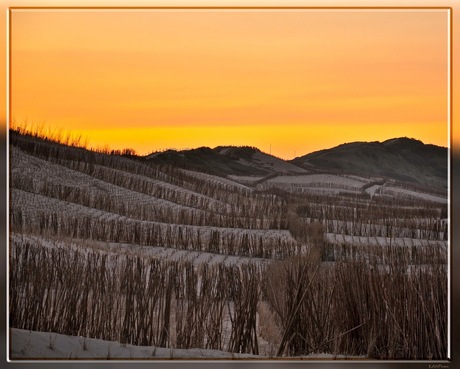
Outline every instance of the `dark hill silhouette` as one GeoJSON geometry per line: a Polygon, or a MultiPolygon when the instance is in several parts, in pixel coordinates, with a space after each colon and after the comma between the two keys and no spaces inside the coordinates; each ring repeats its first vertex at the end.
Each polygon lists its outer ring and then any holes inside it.
{"type": "Polygon", "coordinates": [[[307,173],[307,171],[289,162],[265,153],[254,147],[245,146],[241,147],[231,146],[220,146],[213,149],[206,147],[201,147],[196,149],[179,151],[170,150],[152,154],[146,157],[150,162],[158,164],[171,164],[182,168],[199,171],[222,176],[231,175],[244,175],[265,176],[277,173],[281,174],[302,173],[307,173]]]}
{"type": "Polygon", "coordinates": [[[448,152],[447,148],[424,143],[418,140],[404,137],[391,139],[383,142],[356,142],[343,144],[333,148],[314,152],[304,156],[293,159],[292,163],[310,170],[321,171],[337,171],[355,174],[368,177],[384,177],[406,182],[414,183],[425,186],[430,186],[447,189],[448,157],[448,152]]]}

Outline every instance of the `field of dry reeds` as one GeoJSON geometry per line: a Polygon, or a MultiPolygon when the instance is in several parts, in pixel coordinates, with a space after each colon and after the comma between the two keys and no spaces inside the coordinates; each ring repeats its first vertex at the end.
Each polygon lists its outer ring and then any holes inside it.
{"type": "Polygon", "coordinates": [[[439,263],[409,265],[410,255],[388,251],[386,264],[372,264],[362,259],[328,264],[320,262],[320,255],[306,255],[271,263],[268,267],[257,264],[241,266],[194,264],[188,261],[176,261],[106,253],[81,247],[74,249],[53,246],[53,241],[32,242],[18,237],[12,237],[10,265],[10,323],[12,327],[102,339],[147,346],[214,349],[259,354],[258,339],[261,329],[257,324],[257,313],[261,306],[269,306],[275,333],[272,344],[277,346],[276,355],[298,356],[314,353],[328,353],[384,359],[443,359],[447,348],[447,271],[440,252],[432,251],[439,263]]]}
{"type": "Polygon", "coordinates": [[[258,190],[226,179],[171,167],[154,166],[132,154],[93,152],[76,145],[65,145],[22,133],[10,131],[10,171],[9,318],[10,328],[59,333],[145,346],[223,350],[232,353],[250,353],[267,357],[298,357],[321,353],[378,359],[446,359],[448,343],[448,238],[446,205],[412,198],[395,202],[386,197],[289,193],[270,189],[258,190]],[[109,245],[117,244],[155,249],[166,248],[241,258],[245,263],[211,262],[197,258],[193,260],[118,251],[109,245]]]}

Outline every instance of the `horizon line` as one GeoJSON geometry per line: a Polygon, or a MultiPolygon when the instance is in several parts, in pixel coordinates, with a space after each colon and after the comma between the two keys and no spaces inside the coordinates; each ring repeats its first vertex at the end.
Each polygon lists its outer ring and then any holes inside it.
{"type": "MultiPolygon", "coordinates": [[[[332,146],[317,150],[310,151],[298,156],[294,156],[290,159],[282,157],[272,153],[272,144],[270,144],[270,150],[266,151],[255,145],[206,145],[201,145],[194,147],[181,147],[183,148],[170,147],[160,148],[145,152],[137,152],[137,150],[129,145],[121,149],[111,149],[108,143],[96,146],[89,145],[89,138],[77,133],[70,129],[66,130],[58,129],[51,131],[47,127],[48,133],[44,133],[45,127],[42,125],[29,128],[18,125],[8,127],[7,134],[12,131],[18,134],[32,137],[62,145],[83,149],[95,152],[116,155],[122,155],[123,152],[130,152],[132,156],[144,158],[154,154],[163,153],[169,151],[179,152],[190,151],[201,149],[207,149],[214,150],[218,148],[248,148],[255,149],[266,155],[268,155],[284,161],[290,161],[317,152],[334,149],[340,146],[357,143],[377,143],[381,144],[388,141],[402,139],[406,139],[420,142],[424,145],[430,145],[448,149],[448,147],[426,142],[420,139],[414,137],[402,136],[389,138],[381,141],[377,140],[364,140],[348,141],[332,146]]],[[[9,146],[9,139],[7,143],[9,146]]]]}

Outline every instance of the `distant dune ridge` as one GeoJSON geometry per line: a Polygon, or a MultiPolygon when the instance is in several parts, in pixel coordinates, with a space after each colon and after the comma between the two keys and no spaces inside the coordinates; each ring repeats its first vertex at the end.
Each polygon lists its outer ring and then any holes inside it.
{"type": "Polygon", "coordinates": [[[178,151],[170,150],[150,155],[145,158],[159,164],[171,164],[188,169],[202,171],[221,176],[230,175],[245,176],[243,175],[264,176],[272,174],[299,174],[328,172],[358,175],[368,177],[381,177],[442,189],[447,189],[447,178],[448,152],[447,148],[424,143],[410,138],[395,138],[380,142],[358,142],[346,143],[333,148],[318,151],[287,161],[262,152],[258,149],[253,147],[217,147],[213,149],[205,147],[190,150],[178,151]]]}
{"type": "Polygon", "coordinates": [[[426,144],[418,140],[407,138],[395,138],[381,142],[356,142],[343,144],[333,148],[319,151],[294,159],[292,163],[305,168],[338,170],[366,176],[380,176],[402,181],[440,188],[447,188],[447,178],[448,152],[447,148],[426,144]]]}
{"type": "Polygon", "coordinates": [[[206,147],[202,147],[190,150],[177,151],[173,150],[152,154],[146,157],[148,159],[158,164],[171,164],[188,169],[208,172],[208,173],[222,176],[229,175],[259,175],[263,176],[275,173],[308,173],[305,169],[284,160],[262,152],[258,148],[246,146],[241,147],[229,146],[220,146],[213,149],[206,147]]]}

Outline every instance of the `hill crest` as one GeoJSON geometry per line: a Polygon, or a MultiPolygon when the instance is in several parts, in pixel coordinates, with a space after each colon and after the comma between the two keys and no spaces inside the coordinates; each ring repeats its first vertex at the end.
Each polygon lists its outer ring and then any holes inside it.
{"type": "Polygon", "coordinates": [[[390,139],[382,142],[375,141],[369,142],[353,142],[339,145],[335,147],[318,151],[294,159],[290,162],[296,165],[318,171],[336,171],[371,177],[378,176],[421,185],[447,189],[448,155],[447,148],[429,144],[425,144],[420,140],[404,137],[390,139]]]}

